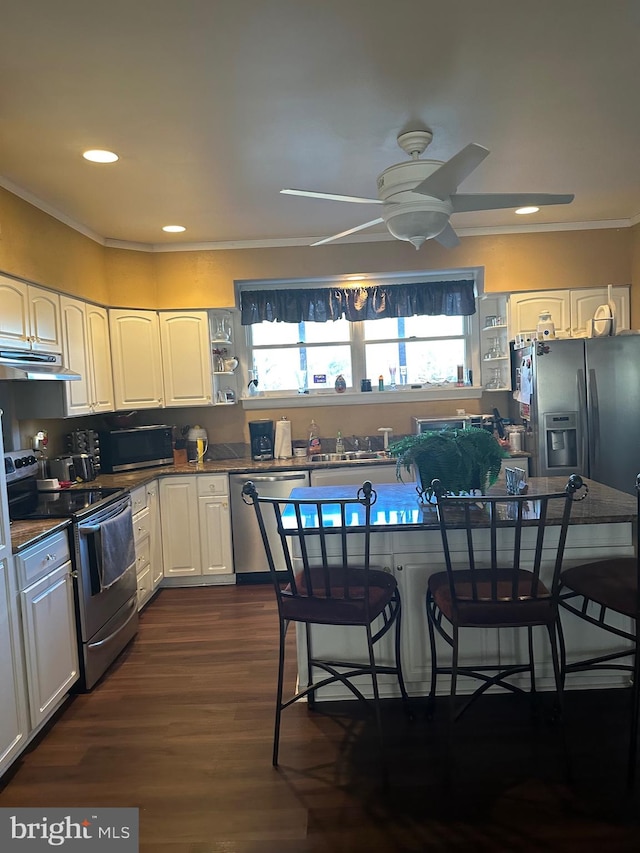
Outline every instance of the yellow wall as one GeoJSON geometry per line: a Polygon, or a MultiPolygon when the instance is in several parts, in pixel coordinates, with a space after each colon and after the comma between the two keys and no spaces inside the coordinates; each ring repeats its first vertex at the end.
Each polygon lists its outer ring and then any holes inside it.
{"type": "MultiPolygon", "coordinates": [[[[448,251],[432,240],[416,252],[411,245],[397,241],[306,247],[153,253],[106,247],[65,225],[7,191],[0,188],[0,271],[107,305],[153,309],[226,307],[234,305],[234,281],[276,278],[311,278],[359,273],[484,267],[486,292],[571,288],[631,283],[631,326],[640,327],[640,224],[634,228],[465,237],[458,248],[448,251]]],[[[248,421],[264,417],[275,419],[285,414],[292,422],[293,439],[304,439],[307,425],[313,416],[320,425],[322,436],[334,436],[338,428],[346,435],[377,435],[378,426],[391,426],[397,434],[411,431],[411,415],[453,415],[460,406],[472,413],[489,412],[495,404],[505,412],[508,400],[507,394],[487,395],[481,400],[324,408],[246,412],[241,406],[140,412],[140,422],[200,423],[208,429],[212,443],[248,441],[248,421]]],[[[79,426],[95,426],[85,419],[48,424],[57,435],[79,426]]],[[[27,421],[20,426],[27,436],[35,425],[27,421]]]]}
{"type": "Polygon", "coordinates": [[[62,223],[0,187],[0,271],[73,295],[80,296],[104,304],[110,304],[109,288],[105,268],[105,250],[103,246],[62,223]]]}
{"type": "Polygon", "coordinates": [[[234,305],[234,281],[277,278],[310,278],[358,273],[484,267],[486,291],[504,291],[571,288],[631,283],[640,288],[640,225],[634,228],[465,237],[458,248],[448,251],[432,240],[417,251],[409,244],[395,241],[325,246],[153,253],[106,247],[65,225],[7,191],[0,188],[0,271],[111,306],[167,309],[182,308],[226,307],[234,305]]]}

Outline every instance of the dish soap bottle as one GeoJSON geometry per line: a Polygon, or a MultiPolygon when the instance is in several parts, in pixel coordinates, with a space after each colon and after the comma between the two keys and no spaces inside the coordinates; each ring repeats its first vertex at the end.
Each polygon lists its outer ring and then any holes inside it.
{"type": "Polygon", "coordinates": [[[308,444],[307,451],[309,456],[320,454],[322,451],[319,430],[318,426],[313,418],[308,429],[308,444]]]}
{"type": "Polygon", "coordinates": [[[335,450],[336,454],[344,454],[345,450],[344,442],[342,436],[341,432],[339,429],[337,432],[335,450]]]}

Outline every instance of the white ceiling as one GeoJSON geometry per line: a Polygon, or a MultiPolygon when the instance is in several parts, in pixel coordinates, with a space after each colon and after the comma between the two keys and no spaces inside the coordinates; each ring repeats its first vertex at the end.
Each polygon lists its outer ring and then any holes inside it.
{"type": "MultiPolygon", "coordinates": [[[[427,126],[435,137],[425,156],[444,161],[473,140],[492,153],[463,183],[460,192],[574,192],[572,205],[542,208],[525,226],[550,223],[632,224],[640,219],[640,4],[635,0],[537,0],[536,4],[501,0],[219,0],[112,0],[104,4],[79,0],[26,0],[4,4],[0,24],[0,184],[101,239],[164,246],[209,243],[306,243],[380,216],[380,208],[279,195],[283,186],[375,197],[377,174],[407,157],[395,144],[398,131],[427,126]],[[120,162],[109,166],[86,163],[80,153],[89,147],[106,147],[120,154],[120,162]],[[164,235],[160,226],[178,222],[189,229],[182,235],[164,235]]],[[[503,230],[526,224],[511,211],[453,214],[452,223],[461,235],[496,225],[503,230]]],[[[350,239],[372,239],[366,230],[350,239]]]]}

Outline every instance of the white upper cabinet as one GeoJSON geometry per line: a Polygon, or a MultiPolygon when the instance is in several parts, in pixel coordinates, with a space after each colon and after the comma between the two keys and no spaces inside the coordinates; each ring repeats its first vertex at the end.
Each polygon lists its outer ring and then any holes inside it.
{"type": "Polygon", "coordinates": [[[201,405],[210,405],[212,401],[212,382],[208,316],[206,311],[198,312],[163,312],[159,314],[164,386],[164,405],[168,407],[201,405]]]}
{"type": "Polygon", "coordinates": [[[66,402],[66,415],[71,416],[113,411],[114,401],[108,317],[106,309],[64,296],[60,298],[63,335],[63,352],[65,365],[81,375],[80,381],[64,382],[66,402]]]}
{"type": "Polygon", "coordinates": [[[63,336],[63,352],[64,362],[67,367],[80,375],[82,379],[63,383],[66,399],[66,409],[68,415],[82,415],[91,413],[90,367],[89,362],[90,357],[85,308],[85,302],[63,296],[61,300],[61,312],[63,336]]]}
{"type": "Polygon", "coordinates": [[[512,341],[517,333],[536,332],[540,314],[547,311],[550,313],[555,327],[556,333],[560,332],[569,336],[571,327],[570,312],[570,290],[552,290],[550,291],[512,293],[509,298],[509,336],[512,341]]]}
{"type": "MultiPolygon", "coordinates": [[[[512,293],[509,298],[509,335],[512,340],[518,333],[535,332],[539,316],[543,311],[549,311],[557,333],[564,337],[585,337],[588,333],[588,321],[592,319],[597,308],[608,303],[608,287],[569,289],[532,292],[512,293]]],[[[614,286],[612,290],[612,297],[616,307],[616,329],[621,330],[630,329],[630,298],[628,286],[614,286]]]]}
{"type": "Polygon", "coordinates": [[[123,309],[111,309],[109,313],[115,404],[115,409],[138,409],[163,407],[164,402],[158,313],[151,311],[143,311],[123,309]]]}
{"type": "MultiPolygon", "coordinates": [[[[573,336],[582,336],[588,333],[588,325],[598,307],[608,304],[608,288],[590,288],[571,291],[571,320],[573,336]]],[[[630,329],[630,299],[628,286],[616,286],[611,289],[612,299],[615,305],[616,331],[630,329]]]]}
{"type": "Polygon", "coordinates": [[[7,347],[47,352],[62,353],[60,314],[60,298],[58,294],[5,276],[0,276],[0,345],[7,347]]]}
{"type": "Polygon", "coordinates": [[[114,394],[108,312],[105,308],[88,303],[85,308],[90,358],[91,398],[91,409],[93,413],[114,411],[114,394]]]}

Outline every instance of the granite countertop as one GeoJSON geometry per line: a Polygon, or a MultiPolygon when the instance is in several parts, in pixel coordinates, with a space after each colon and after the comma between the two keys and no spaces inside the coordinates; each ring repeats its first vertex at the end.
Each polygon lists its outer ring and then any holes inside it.
{"type": "Polygon", "coordinates": [[[43,539],[69,526],[71,522],[69,519],[40,519],[42,520],[24,521],[12,521],[10,527],[12,551],[15,554],[21,551],[43,539]]]}
{"type": "MultiPolygon", "coordinates": [[[[381,457],[346,463],[338,460],[334,461],[310,462],[306,457],[261,461],[255,461],[248,457],[206,461],[196,464],[178,464],[160,466],[123,473],[103,474],[89,484],[82,484],[71,488],[103,487],[117,487],[130,490],[147,484],[160,477],[191,474],[211,474],[260,473],[297,470],[317,470],[330,468],[367,466],[374,465],[396,465],[395,458],[381,457]]],[[[68,525],[69,520],[48,520],[16,521],[11,524],[12,549],[14,553],[31,545],[53,532],[68,525]]],[[[511,454],[514,457],[522,457],[530,455],[523,452],[511,454]]]]}
{"type": "MultiPolygon", "coordinates": [[[[419,504],[414,484],[381,484],[376,487],[377,499],[371,510],[372,523],[386,530],[438,529],[435,506],[419,504]]],[[[572,508],[570,523],[574,525],[635,522],[638,501],[634,497],[585,478],[589,491],[586,499],[576,501],[572,508]]],[[[292,490],[292,497],[322,499],[354,497],[354,486],[331,485],[292,490]]],[[[531,497],[531,517],[536,515],[535,495],[563,491],[567,483],[567,477],[551,477],[547,478],[529,478],[529,493],[531,497]]],[[[550,525],[559,521],[563,503],[558,501],[555,505],[550,505],[548,518],[550,525]]],[[[494,494],[505,494],[505,487],[495,486],[488,491],[494,494]]],[[[358,524],[357,506],[353,508],[353,523],[358,524]]]]}

